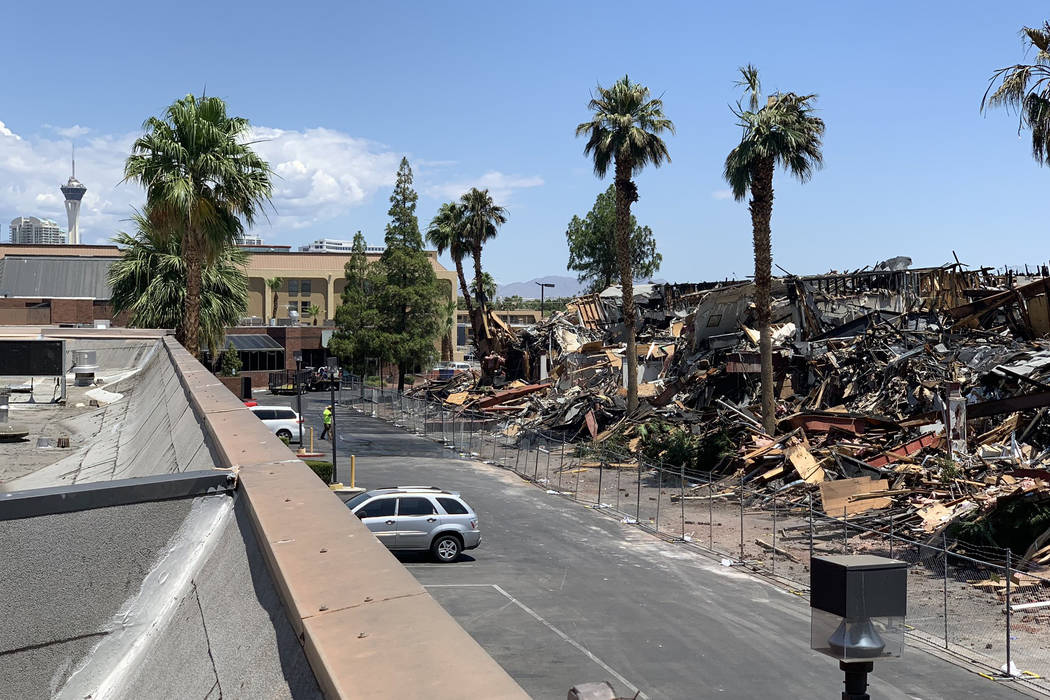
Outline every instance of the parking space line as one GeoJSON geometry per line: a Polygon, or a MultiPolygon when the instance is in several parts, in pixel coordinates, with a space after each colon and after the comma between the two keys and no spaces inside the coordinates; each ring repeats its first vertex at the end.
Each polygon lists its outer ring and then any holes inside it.
{"type": "MultiPolygon", "coordinates": [[[[408,563],[403,565],[407,568],[439,568],[448,570],[450,567],[446,564],[420,563],[408,563]]],[[[471,568],[475,566],[474,564],[456,564],[453,570],[457,570],[463,568],[471,568]]]]}
{"type": "Polygon", "coordinates": [[[529,607],[511,595],[499,585],[493,584],[470,583],[462,584],[426,584],[423,588],[451,588],[460,587],[493,588],[511,602],[550,630],[563,640],[574,647],[606,671],[623,685],[638,698],[642,700],[648,700],[648,696],[602,660],[581,644],[553,625],[529,607]]]}

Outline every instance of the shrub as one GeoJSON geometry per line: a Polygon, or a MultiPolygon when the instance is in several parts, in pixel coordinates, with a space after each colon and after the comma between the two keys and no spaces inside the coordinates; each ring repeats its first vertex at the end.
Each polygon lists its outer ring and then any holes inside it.
{"type": "Polygon", "coordinates": [[[228,341],[228,345],[222,355],[220,369],[221,375],[229,377],[236,376],[242,368],[242,364],[238,353],[235,349],[232,341],[228,341]]]}
{"type": "Polygon", "coordinates": [[[331,462],[322,460],[304,460],[306,464],[310,467],[319,478],[327,484],[331,483],[332,481],[333,464],[331,462]]]}

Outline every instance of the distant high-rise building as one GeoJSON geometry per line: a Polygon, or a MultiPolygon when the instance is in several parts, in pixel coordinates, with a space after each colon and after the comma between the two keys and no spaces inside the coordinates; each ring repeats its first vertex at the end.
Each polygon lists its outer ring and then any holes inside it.
{"type": "Polygon", "coordinates": [[[51,220],[34,217],[19,217],[11,221],[10,228],[10,239],[12,244],[37,244],[60,245],[67,243],[66,236],[59,227],[57,223],[51,220]]]}
{"type": "Polygon", "coordinates": [[[254,247],[264,245],[261,237],[252,234],[242,233],[235,236],[235,245],[242,246],[250,246],[254,247]]]}
{"type": "MultiPolygon", "coordinates": [[[[352,252],[353,240],[323,238],[317,240],[310,244],[301,246],[300,252],[348,253],[352,252]]],[[[371,254],[382,254],[385,250],[385,246],[370,246],[366,245],[366,253],[371,254]]]]}
{"type": "Polygon", "coordinates": [[[60,187],[65,199],[65,205],[68,221],[68,239],[70,244],[79,244],[80,240],[78,220],[81,201],[86,191],[86,187],[75,178],[75,150],[72,162],[72,173],[66,185],[60,187]]]}

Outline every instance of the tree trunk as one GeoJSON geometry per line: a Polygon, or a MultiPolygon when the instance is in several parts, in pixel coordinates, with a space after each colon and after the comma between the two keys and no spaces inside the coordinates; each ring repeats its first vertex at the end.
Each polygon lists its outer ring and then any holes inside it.
{"type": "MultiPolygon", "coordinates": [[[[491,379],[491,375],[486,369],[484,358],[492,352],[493,348],[489,334],[487,319],[487,305],[483,289],[477,290],[476,306],[471,316],[477,359],[481,360],[482,374],[482,381],[491,379]]],[[[473,256],[475,272],[475,279],[480,281],[482,272],[481,261],[481,246],[476,246],[473,251],[473,256]]]]}
{"type": "Polygon", "coordinates": [[[442,336],[441,360],[445,362],[452,361],[453,357],[453,352],[451,338],[451,336],[447,333],[442,336]]]}
{"type": "Polygon", "coordinates": [[[461,258],[455,261],[457,273],[461,287],[461,291],[468,311],[468,316],[473,314],[473,303],[469,291],[469,287],[466,281],[461,258]]]}
{"type": "Polygon", "coordinates": [[[774,195],[772,185],[774,164],[771,158],[758,163],[753,174],[751,186],[752,199],[749,206],[753,225],[753,241],[755,264],[754,274],[756,317],[760,334],[761,388],[761,410],[764,430],[771,436],[775,434],[775,404],[774,397],[771,336],[771,236],[770,222],[774,195]]]}
{"type": "Polygon", "coordinates": [[[200,359],[199,335],[200,331],[200,314],[202,279],[202,257],[199,240],[195,230],[187,230],[183,242],[183,248],[182,252],[185,259],[187,272],[185,306],[183,317],[184,346],[195,358],[200,359]]]}
{"type": "Polygon", "coordinates": [[[398,378],[397,391],[400,393],[404,391],[405,379],[406,372],[405,371],[403,362],[399,362],[398,367],[398,378]]]}
{"type": "Polygon", "coordinates": [[[615,235],[616,251],[622,294],[623,317],[625,329],[627,372],[627,412],[634,412],[638,407],[637,356],[636,346],[635,309],[633,299],[633,280],[631,267],[630,240],[630,208],[632,203],[637,200],[637,190],[631,179],[631,163],[618,157],[616,161],[616,231],[615,235]]]}

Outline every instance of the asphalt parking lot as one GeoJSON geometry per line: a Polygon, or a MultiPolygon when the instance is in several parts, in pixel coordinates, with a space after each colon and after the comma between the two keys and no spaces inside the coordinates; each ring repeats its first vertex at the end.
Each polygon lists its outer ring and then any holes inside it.
{"type": "MultiPolygon", "coordinates": [[[[340,460],[356,454],[358,485],[370,488],[400,484],[429,484],[460,492],[479,514],[484,543],[454,564],[438,565],[422,554],[397,555],[430,592],[534,698],[562,698],[574,683],[608,679],[622,695],[655,698],[839,697],[842,676],[834,661],[809,650],[809,609],[805,600],[766,582],[532,486],[506,470],[460,458],[442,446],[356,412],[337,411],[340,460]]],[[[907,649],[903,659],[877,662],[869,692],[877,698],[1010,698],[1020,696],[1011,684],[994,682],[919,649],[907,649]]],[[[304,396],[306,420],[320,431],[320,413],[327,401],[327,393],[304,396]]],[[[260,396],[260,403],[291,403],[288,399],[260,396]]]]}

